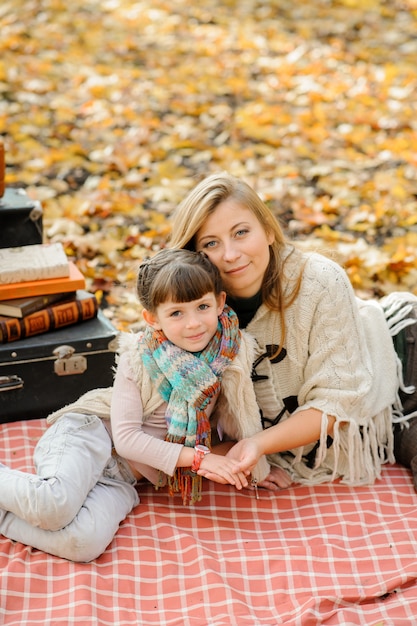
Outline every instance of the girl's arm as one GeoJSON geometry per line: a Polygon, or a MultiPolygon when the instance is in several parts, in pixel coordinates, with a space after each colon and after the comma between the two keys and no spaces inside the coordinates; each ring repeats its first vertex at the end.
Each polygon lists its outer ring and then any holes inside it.
{"type": "MultiPolygon", "coordinates": [[[[160,470],[167,474],[172,476],[176,467],[190,467],[194,457],[194,448],[186,447],[180,444],[165,441],[167,430],[163,408],[158,413],[154,414],[153,421],[144,427],[142,399],[129,364],[128,354],[124,353],[120,358],[113,387],[111,411],[111,423],[113,440],[117,452],[135,466],[141,474],[152,480],[151,474],[155,475],[155,470],[160,470]]],[[[212,452],[204,458],[200,467],[209,469],[212,474],[211,479],[222,484],[229,483],[240,489],[248,484],[245,474],[238,469],[236,460],[212,452]]]]}
{"type": "Polygon", "coordinates": [[[164,414],[163,406],[153,414],[152,419],[145,423],[143,417],[143,408],[141,394],[130,367],[128,353],[123,353],[120,358],[113,386],[111,409],[111,427],[113,441],[118,454],[132,463],[143,467],[138,468],[141,473],[154,482],[145,468],[150,468],[154,478],[158,476],[155,470],[160,470],[172,476],[175,469],[182,446],[164,441],[167,430],[164,414]]]}
{"type": "MultiPolygon", "coordinates": [[[[238,490],[248,486],[248,481],[247,476],[250,472],[241,471],[239,467],[239,462],[231,457],[226,457],[218,445],[210,454],[206,455],[201,462],[198,473],[215,482],[234,485],[238,490]]],[[[179,456],[177,466],[180,467],[190,467],[194,458],[194,448],[182,446],[182,450],[179,456]]]]}

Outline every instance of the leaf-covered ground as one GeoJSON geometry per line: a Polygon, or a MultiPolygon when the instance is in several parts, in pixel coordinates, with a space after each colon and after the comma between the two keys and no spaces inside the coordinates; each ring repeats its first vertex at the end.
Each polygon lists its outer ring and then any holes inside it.
{"type": "Polygon", "coordinates": [[[136,321],[139,310],[134,292],[134,278],[138,261],[167,242],[170,212],[196,182],[209,173],[224,169],[249,181],[281,219],[288,236],[330,254],[343,263],[357,292],[365,297],[387,293],[395,289],[417,291],[417,0],[203,0],[197,3],[184,0],[3,0],[0,6],[0,132],[6,148],[6,185],[26,188],[29,195],[41,201],[44,210],[45,240],[60,240],[88,279],[88,288],[102,294],[107,313],[121,329],[136,321]]]}

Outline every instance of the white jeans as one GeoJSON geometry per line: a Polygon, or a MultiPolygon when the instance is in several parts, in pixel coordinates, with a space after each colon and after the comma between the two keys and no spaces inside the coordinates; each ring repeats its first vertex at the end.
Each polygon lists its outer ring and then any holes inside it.
{"type": "Polygon", "coordinates": [[[67,413],[47,429],[36,446],[34,454],[35,474],[26,473],[0,464],[0,534],[51,554],[75,561],[88,562],[98,557],[107,547],[116,533],[120,523],[139,501],[133,474],[118,463],[111,453],[112,445],[111,438],[99,417],[74,413],[67,413]]]}

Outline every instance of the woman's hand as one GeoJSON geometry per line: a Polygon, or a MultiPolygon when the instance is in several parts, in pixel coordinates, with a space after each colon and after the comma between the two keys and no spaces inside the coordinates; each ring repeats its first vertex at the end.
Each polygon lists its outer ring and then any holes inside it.
{"type": "Polygon", "coordinates": [[[264,452],[260,450],[256,437],[243,439],[234,445],[227,453],[226,457],[237,462],[237,467],[238,471],[246,472],[251,472],[264,452]]]}
{"type": "MultiPolygon", "coordinates": [[[[227,454],[227,458],[232,458],[238,461],[238,468],[242,471],[252,471],[262,454],[262,452],[255,437],[244,439],[234,445],[227,454]]],[[[288,473],[283,469],[279,467],[272,467],[267,477],[261,482],[259,482],[257,486],[273,491],[286,488],[291,485],[292,480],[288,473]]]]}
{"type": "Polygon", "coordinates": [[[221,484],[230,484],[234,486],[239,490],[249,485],[247,477],[250,473],[250,472],[239,471],[238,463],[234,460],[221,455],[211,453],[205,455],[201,462],[200,467],[197,473],[202,476],[208,479],[221,484]]]}

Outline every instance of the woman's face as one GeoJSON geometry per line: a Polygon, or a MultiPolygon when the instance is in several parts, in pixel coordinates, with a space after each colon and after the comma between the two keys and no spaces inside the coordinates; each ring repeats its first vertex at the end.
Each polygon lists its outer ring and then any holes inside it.
{"type": "Polygon", "coordinates": [[[273,243],[274,235],[268,235],[252,211],[236,200],[229,198],[219,204],[213,213],[209,216],[196,236],[196,250],[205,252],[209,258],[219,269],[226,291],[231,295],[237,297],[250,297],[254,295],[260,290],[265,272],[269,263],[270,255],[269,246],[273,243]]]}

